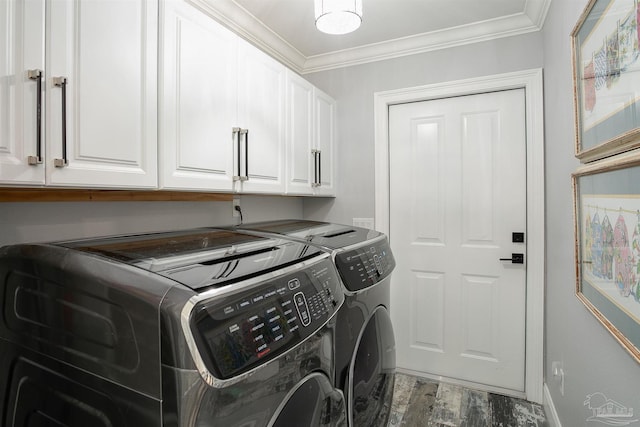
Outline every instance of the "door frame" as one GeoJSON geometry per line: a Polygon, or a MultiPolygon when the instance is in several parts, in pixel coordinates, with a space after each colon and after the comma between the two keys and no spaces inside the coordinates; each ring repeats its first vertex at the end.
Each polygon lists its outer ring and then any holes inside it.
{"type": "Polygon", "coordinates": [[[544,321],[545,251],[544,158],[543,97],[543,72],[541,68],[521,71],[380,92],[374,93],[375,147],[375,229],[389,235],[390,226],[389,133],[389,106],[398,104],[485,93],[495,91],[521,88],[525,90],[526,155],[527,179],[526,189],[527,219],[526,234],[527,238],[526,309],[525,394],[528,400],[539,403],[543,403],[544,321]]]}

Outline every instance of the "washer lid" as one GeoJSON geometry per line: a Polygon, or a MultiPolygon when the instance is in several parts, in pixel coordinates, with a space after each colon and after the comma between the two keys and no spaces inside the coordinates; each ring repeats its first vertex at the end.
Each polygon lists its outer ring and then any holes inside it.
{"type": "Polygon", "coordinates": [[[286,267],[320,254],[319,250],[306,244],[282,239],[249,235],[226,230],[204,229],[193,229],[180,231],[123,236],[60,243],[59,245],[75,250],[96,254],[120,261],[167,277],[183,284],[194,290],[212,286],[218,286],[245,279],[286,267]]]}
{"type": "Polygon", "coordinates": [[[338,249],[354,245],[377,238],[383,233],[373,230],[352,226],[322,222],[301,220],[281,220],[277,221],[263,222],[241,225],[238,229],[277,234],[318,245],[331,250],[338,249]]]}

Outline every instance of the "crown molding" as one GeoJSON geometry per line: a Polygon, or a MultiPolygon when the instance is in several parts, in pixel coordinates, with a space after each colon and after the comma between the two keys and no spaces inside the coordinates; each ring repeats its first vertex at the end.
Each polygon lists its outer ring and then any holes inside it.
{"type": "Polygon", "coordinates": [[[186,0],[241,37],[262,50],[298,73],[302,73],[307,57],[274,32],[246,10],[233,1],[229,2],[212,0],[186,0]]]}
{"type": "Polygon", "coordinates": [[[526,0],[524,12],[508,16],[457,27],[390,40],[383,42],[307,57],[235,2],[222,2],[214,0],[187,0],[191,3],[240,36],[300,74],[305,74],[379,61],[507,37],[524,34],[541,30],[552,0],[526,0]]]}
{"type": "Polygon", "coordinates": [[[524,14],[530,18],[532,22],[538,29],[542,29],[552,0],[527,0],[525,6],[524,14]]]}

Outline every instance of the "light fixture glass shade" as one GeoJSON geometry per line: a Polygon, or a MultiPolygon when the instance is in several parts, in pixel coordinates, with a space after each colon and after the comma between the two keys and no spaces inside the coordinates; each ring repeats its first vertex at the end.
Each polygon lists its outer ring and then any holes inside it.
{"type": "Polygon", "coordinates": [[[345,34],[356,30],[360,25],[362,21],[362,0],[315,0],[315,10],[316,26],[320,31],[330,34],[345,34]]]}

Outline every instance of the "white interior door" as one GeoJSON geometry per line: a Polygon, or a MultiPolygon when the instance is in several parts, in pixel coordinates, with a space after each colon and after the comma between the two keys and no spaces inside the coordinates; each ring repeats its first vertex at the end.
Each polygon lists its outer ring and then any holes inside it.
{"type": "Polygon", "coordinates": [[[503,91],[390,106],[389,111],[390,212],[390,240],[397,262],[392,289],[392,315],[397,342],[397,365],[401,368],[522,392],[525,385],[526,244],[513,241],[513,233],[526,231],[526,145],[524,89],[503,91]],[[512,254],[522,254],[524,263],[518,264],[499,259],[512,258],[512,254]]]}

